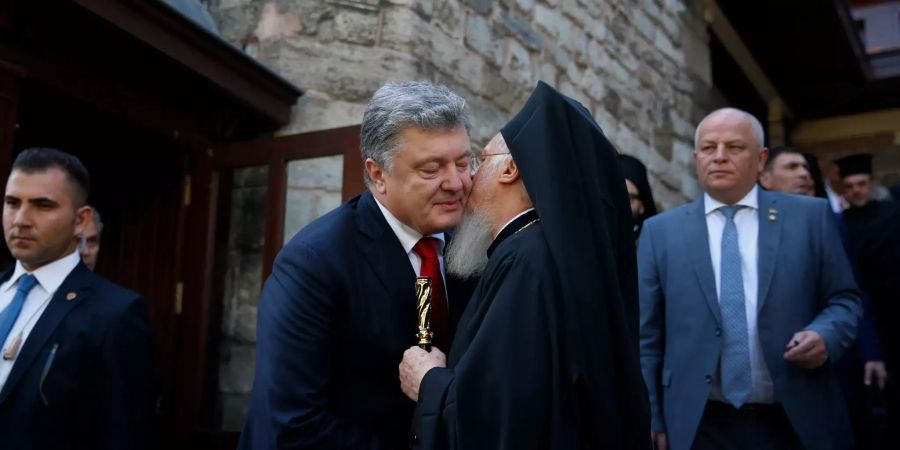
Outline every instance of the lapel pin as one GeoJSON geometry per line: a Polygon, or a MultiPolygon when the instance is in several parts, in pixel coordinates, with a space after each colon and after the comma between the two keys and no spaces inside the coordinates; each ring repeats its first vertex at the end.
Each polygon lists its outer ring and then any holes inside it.
{"type": "Polygon", "coordinates": [[[66,300],[69,301],[70,301],[74,300],[77,296],[78,295],[74,292],[69,292],[66,296],[66,300]]]}
{"type": "Polygon", "coordinates": [[[768,218],[770,222],[774,222],[776,220],[777,216],[777,210],[773,208],[771,208],[768,210],[769,214],[768,218]]]}

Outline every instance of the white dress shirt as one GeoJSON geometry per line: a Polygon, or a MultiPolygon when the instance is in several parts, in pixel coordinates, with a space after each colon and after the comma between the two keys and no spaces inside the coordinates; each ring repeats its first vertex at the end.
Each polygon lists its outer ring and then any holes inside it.
{"type": "MultiPolygon", "coordinates": [[[[68,255],[41,267],[31,273],[37,279],[37,283],[27,296],[20,313],[10,332],[2,346],[3,352],[13,343],[17,335],[21,333],[22,337],[16,357],[23,347],[31,331],[40,318],[53,296],[64,281],[81,260],[77,250],[68,255]]],[[[30,273],[17,261],[14,271],[9,280],[0,285],[0,311],[6,308],[12,301],[16,293],[20,276],[30,273]]],[[[10,360],[0,359],[0,390],[3,387],[12,369],[16,359],[10,360]]]]}
{"type": "MultiPolygon", "coordinates": [[[[386,208],[376,199],[376,203],[381,211],[388,224],[395,234],[400,242],[409,259],[416,276],[420,276],[421,272],[421,258],[413,249],[423,235],[400,221],[386,208]]],[[[444,233],[438,233],[429,236],[439,240],[438,254],[442,273],[443,275],[444,269],[443,251],[445,244],[445,240],[444,233]]]]}
{"type": "MultiPolygon", "coordinates": [[[[755,185],[752,190],[736,204],[744,206],[735,215],[734,219],[737,231],[739,248],[741,256],[741,270],[744,292],[751,367],[752,391],[746,403],[775,403],[773,383],[764,359],[758,334],[758,243],[759,239],[758,204],[758,189],[755,185]]],[[[726,221],[725,214],[717,209],[726,205],[704,193],[704,203],[708,233],[709,248],[716,286],[717,298],[721,296],[721,251],[722,237],[726,221]]],[[[718,376],[710,398],[724,402],[720,387],[720,381],[718,376]]]]}
{"type": "Polygon", "coordinates": [[[826,194],[828,198],[829,203],[833,212],[838,213],[842,213],[843,210],[842,197],[835,192],[828,180],[827,179],[824,183],[826,194]]]}

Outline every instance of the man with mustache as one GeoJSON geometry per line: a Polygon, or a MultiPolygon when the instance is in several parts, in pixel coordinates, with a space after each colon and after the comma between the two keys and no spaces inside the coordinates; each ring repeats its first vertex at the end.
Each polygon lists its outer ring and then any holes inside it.
{"type": "Polygon", "coordinates": [[[815,185],[811,174],[811,170],[804,155],[792,147],[775,147],[770,150],[762,172],[759,177],[759,183],[767,190],[794,194],[811,196],[815,195],[815,185]]]}
{"type": "MultiPolygon", "coordinates": [[[[841,384],[843,392],[847,400],[847,408],[853,428],[856,448],[864,449],[873,448],[876,444],[869,442],[873,439],[866,409],[866,398],[870,396],[864,386],[875,384],[883,390],[887,381],[887,374],[880,343],[877,337],[872,315],[870,302],[865,292],[861,292],[863,312],[855,345],[838,361],[834,361],[833,365],[841,384]]],[[[760,185],[770,191],[811,196],[816,194],[816,185],[823,186],[819,198],[827,198],[815,155],[801,153],[793,147],[776,147],[769,150],[769,155],[763,170],[760,175],[760,185]]],[[[847,249],[846,225],[840,212],[834,213],[835,223],[842,241],[831,244],[847,249]]],[[[854,269],[854,275],[858,285],[858,275],[854,269]]]]}
{"type": "Polygon", "coordinates": [[[76,239],[91,216],[91,208],[86,205],[90,182],[88,172],[76,157],[53,149],[34,148],[25,150],[17,156],[7,183],[3,211],[3,229],[9,250],[17,260],[14,268],[0,279],[0,343],[2,350],[0,375],[0,447],[10,449],[151,449],[154,412],[153,365],[152,339],[147,322],[145,301],[137,294],[116,285],[89,270],[81,261],[76,239]]]}
{"type": "Polygon", "coordinates": [[[280,251],[259,302],[256,375],[250,406],[239,448],[246,450],[297,449],[405,449],[414,403],[403,395],[396,378],[396,366],[406,348],[415,343],[417,328],[415,278],[420,275],[434,279],[433,327],[437,347],[448,352],[456,318],[461,314],[471,289],[462,281],[442,275],[442,256],[448,230],[459,224],[471,185],[470,168],[469,111],[465,101],[445,87],[424,82],[391,83],[379,88],[370,101],[361,124],[361,155],[364,162],[367,191],[305,227],[280,251]]]}
{"type": "Polygon", "coordinates": [[[448,358],[438,349],[409,348],[399,368],[402,390],[418,403],[413,426],[414,449],[649,449],[649,406],[637,359],[637,315],[635,255],[629,203],[616,152],[583,106],[540,82],[521,112],[489,142],[475,175],[468,216],[450,246],[447,270],[465,277],[481,271],[481,278],[463,316],[448,358]]]}

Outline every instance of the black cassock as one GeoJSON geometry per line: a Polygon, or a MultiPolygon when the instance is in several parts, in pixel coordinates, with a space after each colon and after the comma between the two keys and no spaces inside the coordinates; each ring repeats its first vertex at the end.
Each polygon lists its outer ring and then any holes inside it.
{"type": "MultiPolygon", "coordinates": [[[[900,427],[900,387],[897,382],[900,365],[900,203],[873,201],[862,207],[852,207],[843,212],[843,218],[846,225],[849,251],[856,263],[860,287],[869,297],[877,335],[883,347],[889,376],[887,388],[884,393],[884,398],[887,408],[887,422],[884,426],[887,431],[900,427]]],[[[880,434],[871,433],[877,439],[880,434]]],[[[862,439],[870,438],[864,435],[862,439]]]]}
{"type": "Polygon", "coordinates": [[[550,420],[555,416],[569,414],[552,370],[561,356],[556,352],[556,339],[563,325],[554,303],[545,300],[560,297],[559,281],[547,265],[549,254],[540,224],[528,225],[517,220],[505,230],[523,229],[498,244],[457,330],[447,369],[432,369],[420,385],[420,427],[418,439],[424,448],[470,449],[482,448],[499,449],[558,448],[550,443],[550,420]],[[430,434],[422,427],[432,428],[430,434]]]}
{"type": "Polygon", "coordinates": [[[459,323],[446,368],[431,369],[422,380],[413,428],[413,447],[428,449],[650,449],[649,405],[639,366],[636,264],[629,202],[616,153],[584,107],[541,82],[524,107],[502,131],[535,209],[508,224],[490,247],[489,262],[459,323]]]}
{"type": "Polygon", "coordinates": [[[900,365],[900,290],[900,203],[873,201],[862,207],[854,207],[844,211],[843,216],[847,228],[848,248],[857,265],[861,287],[870,297],[877,330],[886,352],[889,364],[900,365]]]}

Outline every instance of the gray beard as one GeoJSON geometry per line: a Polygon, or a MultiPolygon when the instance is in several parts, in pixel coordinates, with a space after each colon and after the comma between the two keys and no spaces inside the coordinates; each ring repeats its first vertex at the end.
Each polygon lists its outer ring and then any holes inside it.
{"type": "Polygon", "coordinates": [[[476,212],[464,216],[446,251],[445,261],[447,272],[462,279],[467,279],[483,271],[488,262],[487,250],[493,241],[491,234],[491,227],[484,213],[476,212]]]}

